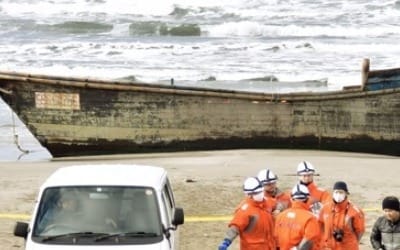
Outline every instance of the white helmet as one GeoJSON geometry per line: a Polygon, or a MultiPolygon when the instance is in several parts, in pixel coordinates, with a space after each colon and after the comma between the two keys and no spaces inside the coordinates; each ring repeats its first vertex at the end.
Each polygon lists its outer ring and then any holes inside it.
{"type": "Polygon", "coordinates": [[[311,163],[307,161],[303,161],[299,163],[297,167],[297,173],[298,175],[313,174],[315,173],[315,169],[311,163]]]}
{"type": "Polygon", "coordinates": [[[267,169],[260,170],[257,176],[260,181],[263,185],[271,183],[275,183],[278,179],[277,175],[274,174],[271,170],[267,169]]]}
{"type": "Polygon", "coordinates": [[[307,186],[306,186],[302,184],[296,184],[293,188],[291,192],[291,196],[293,200],[297,200],[306,201],[309,196],[310,195],[307,186]]]}
{"type": "Polygon", "coordinates": [[[261,183],[258,179],[257,177],[248,177],[244,182],[243,186],[243,190],[245,194],[252,194],[256,193],[263,192],[263,187],[261,183]]]}

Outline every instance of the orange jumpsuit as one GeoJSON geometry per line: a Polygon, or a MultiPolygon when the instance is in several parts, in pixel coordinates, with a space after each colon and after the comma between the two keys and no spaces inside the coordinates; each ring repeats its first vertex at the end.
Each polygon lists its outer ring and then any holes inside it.
{"type": "Polygon", "coordinates": [[[316,202],[321,202],[322,204],[328,202],[332,200],[331,197],[330,193],[324,189],[321,188],[316,185],[315,182],[312,182],[308,184],[307,187],[309,191],[310,195],[308,202],[310,204],[312,204],[316,202]]]}
{"type": "Polygon", "coordinates": [[[265,201],[266,204],[265,205],[266,211],[270,213],[271,215],[273,211],[277,208],[277,204],[278,204],[276,199],[272,197],[269,197],[266,196],[264,197],[265,201]]]}
{"type": "Polygon", "coordinates": [[[281,250],[289,250],[294,247],[299,246],[304,240],[312,242],[312,250],[319,250],[320,236],[320,226],[317,219],[308,209],[308,204],[300,201],[293,201],[291,208],[285,210],[277,216],[275,223],[275,227],[274,234],[281,250]]]}
{"type": "Polygon", "coordinates": [[[365,219],[363,211],[351,203],[347,200],[346,200],[338,204],[332,201],[324,205],[320,213],[319,221],[323,224],[323,228],[322,249],[343,250],[359,250],[359,240],[365,231],[365,219]],[[333,229],[342,229],[344,232],[343,241],[341,242],[336,241],[333,236],[333,229]]]}
{"type": "Polygon", "coordinates": [[[255,202],[252,198],[248,197],[243,201],[241,202],[239,206],[236,210],[233,218],[229,224],[229,227],[233,226],[237,228],[239,232],[240,240],[240,250],[276,250],[275,240],[273,233],[273,219],[271,213],[267,211],[268,209],[266,200],[263,202],[255,202]]]}
{"type": "Polygon", "coordinates": [[[276,204],[272,204],[272,201],[270,205],[273,208],[271,212],[273,216],[275,222],[276,217],[279,213],[288,208],[291,206],[291,199],[290,195],[277,188],[276,187],[273,193],[265,191],[265,193],[264,193],[267,200],[274,200],[276,204]],[[275,213],[274,212],[277,208],[279,212],[275,213]]]}
{"type": "Polygon", "coordinates": [[[265,196],[269,198],[275,198],[277,203],[276,205],[281,207],[284,209],[286,209],[290,207],[291,203],[291,198],[289,194],[282,191],[278,188],[277,187],[275,191],[272,195],[270,192],[265,192],[265,196]]]}

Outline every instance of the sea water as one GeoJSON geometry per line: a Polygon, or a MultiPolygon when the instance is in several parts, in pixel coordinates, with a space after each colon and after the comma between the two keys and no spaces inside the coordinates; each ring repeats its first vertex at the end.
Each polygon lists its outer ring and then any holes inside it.
{"type": "MultiPolygon", "coordinates": [[[[347,85],[361,84],[360,70],[363,57],[371,59],[371,69],[399,67],[400,11],[400,0],[212,0],[65,0],[61,1],[47,0],[0,0],[0,71],[10,71],[80,77],[111,79],[135,79],[146,82],[168,82],[173,78],[176,85],[194,85],[232,89],[275,92],[302,91],[318,91],[330,89],[339,89],[347,85]],[[326,82],[322,88],[317,85],[297,89],[296,85],[282,87],[278,82],[326,82]],[[275,79],[272,85],[265,84],[268,79],[275,79]],[[264,81],[254,81],[250,79],[264,79],[264,81]],[[231,83],[240,80],[242,84],[231,83]]],[[[14,149],[15,134],[19,134],[19,141],[34,152],[38,148],[37,143],[18,118],[13,121],[11,111],[0,100],[0,153],[0,159],[11,158],[4,148],[14,149]]]]}

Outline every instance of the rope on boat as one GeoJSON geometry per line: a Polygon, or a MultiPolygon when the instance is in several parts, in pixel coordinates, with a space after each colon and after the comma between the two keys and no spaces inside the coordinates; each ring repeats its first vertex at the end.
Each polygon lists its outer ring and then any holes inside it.
{"type": "Polygon", "coordinates": [[[11,111],[12,121],[13,125],[12,128],[13,126],[13,131],[14,143],[16,146],[22,153],[27,154],[31,151],[24,149],[20,146],[18,138],[18,134],[16,132],[16,127],[14,114],[12,110],[11,111]]]}
{"type": "Polygon", "coordinates": [[[5,94],[10,95],[12,94],[12,91],[1,88],[0,87],[0,92],[5,94]]]}

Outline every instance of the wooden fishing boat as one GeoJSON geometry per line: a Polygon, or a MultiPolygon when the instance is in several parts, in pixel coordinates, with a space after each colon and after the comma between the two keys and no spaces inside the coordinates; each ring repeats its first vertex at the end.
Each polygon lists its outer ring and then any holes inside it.
{"type": "Polygon", "coordinates": [[[147,152],[249,148],[277,148],[320,149],[400,155],[400,68],[369,71],[369,59],[363,61],[361,84],[336,91],[297,93],[262,93],[156,84],[34,75],[10,72],[0,72],[0,95],[25,124],[42,145],[55,157],[67,156],[147,152]]]}

